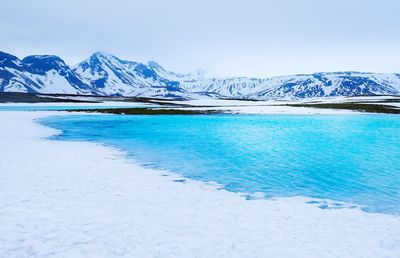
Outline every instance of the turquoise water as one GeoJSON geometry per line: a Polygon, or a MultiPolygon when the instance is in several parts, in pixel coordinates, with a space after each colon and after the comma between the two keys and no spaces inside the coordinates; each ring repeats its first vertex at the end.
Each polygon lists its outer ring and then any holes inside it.
{"type": "Polygon", "coordinates": [[[96,105],[88,106],[83,105],[71,106],[59,106],[43,105],[44,106],[37,105],[25,105],[27,106],[21,105],[13,106],[1,105],[0,107],[0,111],[47,111],[68,110],[87,109],[91,109],[112,108],[136,108],[155,107],[159,107],[154,105],[150,106],[139,105],[137,106],[103,106],[94,106],[96,105]]]}
{"type": "Polygon", "coordinates": [[[269,197],[294,196],[298,195],[319,198],[326,198],[365,206],[364,211],[400,214],[400,116],[392,115],[327,115],[309,116],[275,115],[152,116],[96,115],[73,116],[53,117],[42,120],[44,124],[65,131],[57,139],[65,140],[101,142],[121,149],[128,152],[129,156],[147,166],[164,169],[179,173],[189,178],[205,181],[215,181],[223,185],[228,190],[248,193],[263,192],[269,197]]]}

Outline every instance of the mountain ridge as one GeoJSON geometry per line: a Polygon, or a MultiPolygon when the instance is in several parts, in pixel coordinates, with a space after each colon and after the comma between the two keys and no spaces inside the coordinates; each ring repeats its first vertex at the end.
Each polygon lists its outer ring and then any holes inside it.
{"type": "Polygon", "coordinates": [[[16,56],[0,51],[0,92],[17,92],[56,93],[90,95],[119,96],[147,97],[180,99],[207,98],[274,99],[295,99],[340,96],[379,95],[400,95],[400,73],[380,73],[349,71],[337,72],[322,72],[272,77],[268,78],[231,77],[218,78],[209,76],[202,70],[187,74],[173,72],[166,69],[154,61],[143,63],[121,59],[113,55],[102,52],[96,52],[86,59],[74,66],[67,65],[60,57],[53,55],[29,55],[21,60],[16,56]]]}

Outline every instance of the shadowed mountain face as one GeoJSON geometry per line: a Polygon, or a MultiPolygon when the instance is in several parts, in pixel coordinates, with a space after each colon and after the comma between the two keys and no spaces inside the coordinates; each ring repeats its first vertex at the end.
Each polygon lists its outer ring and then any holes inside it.
{"type": "Polygon", "coordinates": [[[265,79],[239,77],[223,78],[208,77],[204,72],[196,72],[189,74],[184,74],[172,72],[165,69],[156,62],[151,61],[146,64],[123,60],[108,54],[97,52],[74,67],[69,67],[59,56],[45,55],[31,55],[21,60],[14,56],[0,51],[0,92],[19,92],[58,93],[92,95],[115,95],[182,99],[195,98],[216,97],[254,99],[291,99],[336,96],[376,95],[400,95],[400,74],[386,74],[351,72],[319,73],[307,75],[298,75],[274,77],[265,79]]]}
{"type": "Polygon", "coordinates": [[[96,89],[88,87],[87,83],[77,74],[70,69],[61,58],[56,56],[42,55],[34,55],[26,57],[22,60],[20,60],[16,57],[2,52],[0,52],[0,91],[8,92],[26,92],[49,93],[87,94],[99,94],[96,89]]]}

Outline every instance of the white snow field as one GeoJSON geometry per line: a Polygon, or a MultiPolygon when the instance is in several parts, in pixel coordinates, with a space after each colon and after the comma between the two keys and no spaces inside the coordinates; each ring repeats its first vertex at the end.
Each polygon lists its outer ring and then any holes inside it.
{"type": "MultiPolygon", "coordinates": [[[[333,114],[337,115],[344,114],[361,114],[360,112],[349,110],[339,110],[333,109],[313,108],[303,107],[283,106],[287,104],[299,103],[297,102],[258,101],[223,100],[210,100],[172,101],[163,101],[167,104],[192,105],[189,107],[170,107],[164,106],[164,108],[173,109],[206,110],[219,110],[222,112],[240,114],[282,114],[305,115],[333,114]]],[[[0,103],[0,110],[11,110],[25,107],[34,109],[40,107],[67,107],[77,107],[88,108],[93,107],[104,108],[113,107],[130,108],[162,107],[156,103],[146,102],[148,103],[134,102],[117,102],[105,101],[107,102],[93,103],[69,103],[65,102],[53,103],[0,103]]]]}
{"type": "Polygon", "coordinates": [[[0,207],[0,257],[190,257],[387,257],[400,257],[400,218],[390,215],[367,213],[357,209],[319,209],[316,204],[305,204],[311,199],[300,197],[272,199],[246,200],[241,194],[228,192],[213,185],[190,180],[181,183],[173,181],[179,177],[171,173],[142,168],[126,158],[122,152],[94,143],[52,141],[45,138],[58,132],[35,123],[34,119],[56,114],[61,115],[68,113],[56,112],[25,112],[3,111],[0,115],[0,207]]]}

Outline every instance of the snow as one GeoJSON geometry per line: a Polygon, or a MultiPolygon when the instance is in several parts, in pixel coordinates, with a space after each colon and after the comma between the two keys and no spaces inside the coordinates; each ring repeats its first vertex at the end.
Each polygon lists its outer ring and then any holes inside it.
{"type": "Polygon", "coordinates": [[[396,102],[391,103],[393,102],[389,102],[385,103],[381,103],[379,104],[392,106],[400,108],[400,103],[396,102]]]}
{"type": "Polygon", "coordinates": [[[134,69],[139,65],[139,63],[130,61],[124,61],[112,55],[98,52],[74,67],[74,71],[86,80],[90,85],[92,81],[102,78],[106,79],[103,87],[99,90],[106,95],[120,94],[126,96],[134,96],[138,95],[142,96],[152,96],[151,93],[146,95],[147,92],[153,90],[151,86],[165,86],[165,82],[161,80],[155,80],[152,78],[146,78],[134,69]]]}
{"type": "Polygon", "coordinates": [[[252,114],[287,114],[306,115],[329,114],[333,114],[337,115],[344,114],[360,114],[362,113],[350,110],[342,110],[315,108],[299,107],[287,106],[287,104],[298,104],[303,102],[283,101],[250,101],[232,100],[210,99],[197,99],[199,100],[179,101],[163,101],[166,103],[172,103],[186,105],[191,105],[190,109],[197,110],[218,110],[225,111],[229,113],[252,114]]]}
{"type": "MultiPolygon", "coordinates": [[[[191,105],[191,107],[185,107],[185,108],[169,106],[164,106],[164,108],[173,109],[207,110],[218,110],[229,113],[252,114],[289,114],[306,115],[329,114],[334,114],[338,115],[343,114],[362,114],[351,110],[340,110],[330,109],[312,108],[300,107],[284,106],[285,104],[298,103],[300,102],[258,101],[223,100],[213,99],[197,99],[199,100],[181,101],[162,101],[160,102],[182,105],[191,105]]],[[[99,103],[70,103],[66,102],[64,103],[60,102],[52,103],[0,103],[0,107],[31,107],[60,106],[60,107],[67,106],[89,107],[93,106],[106,108],[109,107],[120,107],[124,108],[135,107],[162,107],[157,104],[141,102],[128,102],[106,101],[99,103]]],[[[88,100],[89,98],[85,97],[75,98],[74,99],[88,100]]]]}
{"type": "MultiPolygon", "coordinates": [[[[133,107],[131,108],[142,107],[154,107],[159,105],[148,102],[134,102],[112,101],[105,101],[103,102],[94,103],[82,102],[77,103],[75,102],[49,102],[27,103],[0,103],[0,107],[47,107],[45,106],[64,107],[66,106],[71,107],[77,106],[80,107],[101,107],[105,108],[110,107],[117,107],[126,108],[133,107]]],[[[83,97],[75,97],[72,99],[76,99],[87,100],[91,98],[83,97]]],[[[90,100],[96,101],[97,99],[94,98],[90,100]]],[[[58,97],[53,97],[56,98],[58,97]]]]}
{"type": "MultiPolygon", "coordinates": [[[[210,98],[206,99],[199,99],[183,101],[169,100],[158,101],[172,105],[163,107],[173,109],[208,110],[220,110],[229,113],[252,114],[288,114],[307,115],[330,114],[334,115],[353,114],[369,114],[352,110],[336,109],[314,108],[287,106],[293,104],[318,103],[344,103],[348,102],[367,103],[372,103],[376,105],[387,105],[400,108],[400,104],[394,101],[399,99],[398,97],[388,96],[342,97],[318,98],[300,101],[252,101],[234,100],[214,99],[210,98]],[[173,107],[173,105],[181,105],[186,107],[173,107]],[[384,102],[392,100],[393,102],[384,102]]],[[[161,107],[160,105],[149,102],[135,102],[113,101],[104,101],[100,103],[13,103],[0,103],[0,107],[25,106],[78,106],[83,107],[87,106],[109,107],[161,107]]],[[[99,101],[102,99],[89,97],[70,97],[73,99],[99,101]]]]}
{"type": "Polygon", "coordinates": [[[273,105],[286,104],[291,102],[275,101],[251,101],[235,100],[213,99],[193,99],[195,100],[179,101],[164,101],[167,103],[172,103],[185,105],[200,106],[223,106],[227,107],[236,106],[256,106],[269,105],[273,105]]]}
{"type": "Polygon", "coordinates": [[[28,92],[28,90],[24,85],[17,81],[11,80],[9,84],[4,87],[4,92],[24,92],[24,93],[28,92]]]}
{"type": "Polygon", "coordinates": [[[231,107],[230,106],[229,111],[234,113],[249,114],[284,114],[307,115],[319,115],[317,114],[326,115],[332,115],[355,114],[359,114],[361,113],[349,110],[332,109],[312,108],[301,107],[281,106],[272,105],[270,106],[253,106],[231,107]]]}
{"type": "Polygon", "coordinates": [[[0,112],[1,125],[0,130],[0,181],[2,185],[0,195],[0,257],[400,257],[400,217],[381,214],[365,213],[358,209],[320,209],[317,204],[307,204],[311,199],[303,197],[296,197],[265,200],[256,195],[248,201],[242,194],[228,192],[214,185],[185,179],[182,183],[173,181],[180,178],[172,173],[142,168],[126,158],[124,153],[99,144],[79,142],[64,142],[45,140],[49,136],[60,132],[34,123],[35,119],[46,116],[68,114],[63,112],[0,112]]]}
{"type": "Polygon", "coordinates": [[[48,58],[53,59],[54,71],[45,75],[34,73],[26,69],[31,63],[18,61],[17,67],[5,67],[0,67],[11,73],[11,77],[19,82],[21,86],[14,86],[7,79],[0,85],[3,89],[21,91],[33,91],[41,93],[65,93],[96,94],[150,97],[168,97],[171,93],[187,98],[198,98],[210,93],[215,97],[255,99],[263,100],[268,99],[295,99],[321,97],[328,97],[332,95],[377,95],[388,94],[395,95],[400,93],[400,75],[396,74],[345,72],[303,74],[264,78],[231,77],[221,78],[209,75],[201,70],[188,74],[176,73],[165,69],[154,61],[143,64],[138,62],[123,60],[109,54],[98,52],[77,65],[70,68],[59,58],[55,56],[30,56],[36,59],[48,58]],[[159,90],[159,86],[174,86],[159,90]],[[175,93],[177,86],[182,93],[175,93]],[[61,74],[56,71],[63,71],[61,74]]]}
{"type": "Polygon", "coordinates": [[[234,98],[269,99],[290,99],[301,98],[302,94],[304,98],[319,97],[328,97],[332,92],[336,95],[359,95],[362,93],[357,90],[371,87],[368,91],[371,94],[398,94],[400,90],[400,77],[395,74],[363,73],[355,72],[336,72],[334,73],[321,73],[305,75],[293,75],[274,77],[263,79],[242,77],[220,78],[207,78],[195,81],[181,81],[181,87],[190,92],[215,92],[222,96],[234,98]],[[363,79],[364,83],[359,85],[359,89],[346,86],[342,83],[345,79],[357,81],[363,79]],[[377,88],[373,88],[374,83],[380,86],[377,88]]]}

